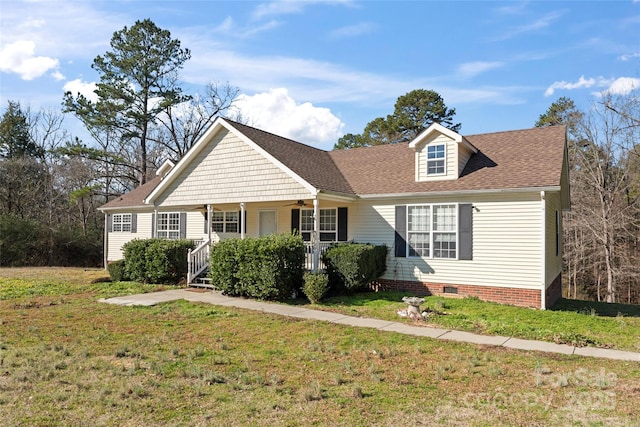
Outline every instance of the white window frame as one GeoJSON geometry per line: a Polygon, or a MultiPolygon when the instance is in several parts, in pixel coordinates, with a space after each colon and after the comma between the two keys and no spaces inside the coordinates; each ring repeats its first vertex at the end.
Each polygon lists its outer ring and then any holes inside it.
{"type": "Polygon", "coordinates": [[[240,213],[236,210],[229,211],[213,211],[211,217],[211,230],[216,233],[234,233],[236,234],[240,232],[239,225],[239,221],[240,213]]]}
{"type": "MultiPolygon", "coordinates": [[[[426,158],[426,168],[425,172],[427,176],[439,176],[446,175],[447,171],[447,148],[446,144],[440,143],[442,144],[433,144],[427,145],[425,154],[426,158]],[[430,165],[438,162],[442,162],[442,172],[429,172],[430,165]],[[442,150],[442,157],[430,157],[430,150],[433,149],[435,154],[439,154],[437,151],[441,148],[442,150]]],[[[441,166],[436,166],[434,167],[438,168],[441,166]]]]}
{"type": "MultiPolygon", "coordinates": [[[[318,231],[321,241],[333,242],[337,241],[338,227],[338,217],[337,208],[320,208],[319,211],[318,231]],[[325,238],[331,235],[334,236],[329,239],[325,238]]],[[[305,233],[313,233],[313,209],[301,209],[300,220],[300,232],[305,238],[305,233]]]]}
{"type": "Polygon", "coordinates": [[[120,214],[113,214],[112,219],[112,232],[131,232],[132,228],[132,213],[122,213],[120,214]]]}
{"type": "Polygon", "coordinates": [[[406,218],[407,229],[406,248],[407,257],[412,258],[422,258],[452,260],[457,260],[459,255],[459,203],[436,203],[434,204],[419,204],[407,205],[406,218]],[[452,209],[453,215],[448,216],[452,220],[445,223],[443,227],[439,227],[437,223],[436,210],[445,207],[452,209]],[[435,248],[438,243],[447,243],[442,241],[438,242],[437,236],[453,236],[454,248],[445,247],[435,248]],[[428,216],[427,221],[416,221],[412,216],[412,210],[419,209],[428,210],[428,216]],[[419,236],[420,234],[423,238],[421,242],[427,246],[426,251],[422,248],[415,249],[411,246],[412,236],[419,236]],[[451,255],[453,250],[455,256],[442,256],[443,251],[451,255]],[[412,230],[413,225],[416,229],[412,230]]]}
{"type": "Polygon", "coordinates": [[[166,239],[175,240],[180,238],[180,212],[159,212],[157,215],[157,225],[156,223],[157,231],[157,237],[166,239]]]}

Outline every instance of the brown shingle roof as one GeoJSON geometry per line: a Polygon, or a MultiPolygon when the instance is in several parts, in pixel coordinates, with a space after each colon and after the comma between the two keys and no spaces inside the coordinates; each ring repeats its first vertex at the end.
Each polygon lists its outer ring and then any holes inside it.
{"type": "Polygon", "coordinates": [[[329,153],[356,194],[384,194],[505,189],[556,186],[560,185],[560,181],[564,152],[565,126],[549,127],[466,136],[467,140],[480,151],[471,156],[459,179],[446,181],[415,182],[414,151],[405,144],[386,145],[346,150],[337,150],[329,153]]]}
{"type": "MultiPolygon", "coordinates": [[[[442,181],[416,182],[414,160],[416,152],[405,144],[386,145],[328,152],[242,124],[225,119],[231,125],[307,182],[319,190],[354,195],[388,194],[530,188],[556,186],[560,185],[566,133],[565,126],[558,126],[472,135],[464,137],[480,151],[471,156],[459,179],[442,181]]],[[[145,206],[143,201],[162,180],[157,177],[126,194],[103,205],[100,209],[109,209],[145,206]]]]}
{"type": "Polygon", "coordinates": [[[248,126],[226,119],[227,122],[250,139],[307,182],[316,188],[327,191],[350,194],[354,194],[353,190],[330,156],[328,152],[248,126]]]}
{"type": "Polygon", "coordinates": [[[161,181],[161,176],[156,176],[151,180],[127,193],[101,206],[100,209],[114,209],[128,207],[150,207],[144,204],[144,200],[156,187],[161,181]]]}

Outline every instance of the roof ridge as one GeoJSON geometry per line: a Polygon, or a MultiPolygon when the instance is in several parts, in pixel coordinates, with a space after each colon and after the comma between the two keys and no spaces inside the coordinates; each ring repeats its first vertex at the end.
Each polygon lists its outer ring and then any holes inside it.
{"type": "Polygon", "coordinates": [[[226,118],[224,120],[229,122],[233,125],[240,125],[238,126],[249,128],[260,133],[262,133],[284,140],[309,148],[326,153],[330,152],[320,148],[289,138],[267,131],[245,124],[226,118]]]}

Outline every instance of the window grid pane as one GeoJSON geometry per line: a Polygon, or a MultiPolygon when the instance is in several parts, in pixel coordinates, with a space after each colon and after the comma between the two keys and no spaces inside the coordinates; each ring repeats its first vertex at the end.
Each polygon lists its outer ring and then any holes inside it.
{"type": "Polygon", "coordinates": [[[434,205],[434,210],[433,227],[434,231],[456,231],[456,205],[434,205]]]}
{"type": "Polygon", "coordinates": [[[430,252],[430,233],[411,233],[409,236],[409,256],[420,257],[428,257],[430,252]]]}
{"type": "Polygon", "coordinates": [[[445,145],[436,145],[434,146],[427,146],[427,175],[440,174],[445,174],[445,145]]]}
{"type": "Polygon", "coordinates": [[[336,231],[337,218],[337,214],[335,209],[320,209],[320,222],[319,226],[321,231],[336,231]]]}
{"type": "Polygon", "coordinates": [[[434,233],[434,258],[456,258],[456,237],[455,233],[434,233]]]}
{"type": "Polygon", "coordinates": [[[430,232],[430,206],[409,206],[408,211],[408,232],[430,232]]]}
{"type": "Polygon", "coordinates": [[[158,229],[157,233],[159,238],[178,239],[180,238],[180,213],[158,213],[158,223],[157,225],[158,229]]]}

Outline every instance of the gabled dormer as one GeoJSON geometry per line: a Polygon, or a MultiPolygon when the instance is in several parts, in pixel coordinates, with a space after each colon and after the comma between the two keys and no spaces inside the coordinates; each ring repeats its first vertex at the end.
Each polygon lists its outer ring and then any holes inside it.
{"type": "Polygon", "coordinates": [[[461,135],[437,123],[433,123],[410,143],[409,147],[415,149],[415,181],[433,181],[458,179],[471,155],[479,151],[461,135]]]}

